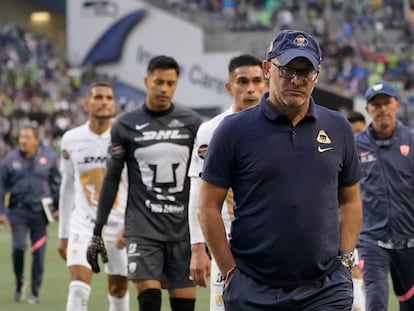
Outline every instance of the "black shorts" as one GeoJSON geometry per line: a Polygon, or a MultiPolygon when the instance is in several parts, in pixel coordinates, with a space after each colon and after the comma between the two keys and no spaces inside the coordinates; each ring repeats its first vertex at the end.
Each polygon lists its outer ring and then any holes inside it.
{"type": "Polygon", "coordinates": [[[191,255],[190,244],[189,240],[174,242],[166,242],[134,237],[127,237],[126,241],[128,261],[128,278],[131,280],[159,280],[163,289],[168,289],[194,287],[195,283],[190,279],[189,268],[191,255]]]}

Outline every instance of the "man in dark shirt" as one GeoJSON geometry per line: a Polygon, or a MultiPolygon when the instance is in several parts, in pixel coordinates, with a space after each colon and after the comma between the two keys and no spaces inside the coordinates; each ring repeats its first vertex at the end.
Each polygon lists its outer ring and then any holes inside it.
{"type": "Polygon", "coordinates": [[[93,269],[97,268],[97,255],[102,252],[106,258],[101,236],[102,228],[105,224],[115,198],[122,169],[126,162],[128,174],[128,198],[126,210],[125,228],[126,246],[128,257],[128,278],[133,280],[138,294],[139,306],[141,311],[161,310],[161,288],[168,289],[172,311],[187,311],[194,310],[196,293],[195,284],[189,279],[190,248],[188,222],[189,181],[187,174],[195,135],[202,119],[190,110],[172,103],[172,98],[176,89],[179,75],[179,66],[173,58],[165,56],[157,56],[150,60],[144,82],[147,88],[147,96],[144,104],[133,110],[122,115],[114,122],[111,133],[111,154],[99,199],[97,219],[91,244],[88,249],[88,259],[93,269]]]}
{"type": "Polygon", "coordinates": [[[40,303],[39,292],[43,276],[45,252],[47,238],[46,229],[48,220],[43,210],[42,199],[50,198],[56,208],[59,198],[60,174],[58,170],[56,153],[52,150],[39,144],[37,129],[29,126],[21,128],[19,135],[19,148],[8,153],[1,163],[0,172],[0,217],[5,217],[4,197],[9,193],[9,208],[7,212],[7,217],[12,229],[12,248],[13,266],[16,279],[16,289],[13,297],[17,301],[23,300],[24,278],[23,274],[24,262],[24,254],[26,247],[26,236],[29,229],[31,240],[31,250],[33,258],[31,281],[31,292],[28,298],[29,303],[40,303]]]}
{"type": "Polygon", "coordinates": [[[409,311],[414,310],[414,158],[414,130],[402,124],[397,118],[400,107],[398,92],[391,83],[383,81],[370,86],[366,92],[366,110],[372,121],[367,128],[356,136],[356,145],[364,176],[361,180],[361,190],[363,202],[363,219],[361,231],[358,242],[358,250],[362,264],[361,266],[366,290],[366,311],[388,311],[388,303],[389,291],[388,280],[390,272],[395,294],[401,311],[409,311]]]}
{"type": "Polygon", "coordinates": [[[262,65],[265,76],[269,81],[269,92],[265,93],[258,106],[227,116],[218,127],[212,137],[204,164],[199,199],[199,219],[207,244],[225,279],[223,298],[226,311],[293,310],[351,310],[353,300],[351,270],[353,263],[352,252],[355,247],[360,227],[362,211],[358,182],[361,175],[351,127],[342,114],[315,104],[311,94],[317,82],[321,59],[320,47],[314,38],[304,31],[282,31],[272,40],[262,65]],[[234,216],[229,246],[221,215],[222,205],[229,187],[234,191],[234,216]]]}

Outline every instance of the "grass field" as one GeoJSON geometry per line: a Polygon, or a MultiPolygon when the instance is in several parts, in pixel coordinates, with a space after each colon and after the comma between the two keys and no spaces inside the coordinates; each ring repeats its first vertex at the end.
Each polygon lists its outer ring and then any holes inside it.
{"type": "MultiPolygon", "coordinates": [[[[14,282],[14,277],[12,269],[10,244],[11,238],[9,228],[0,225],[0,311],[62,311],[66,310],[66,300],[68,289],[69,277],[68,271],[63,260],[59,257],[56,249],[57,243],[57,239],[56,235],[57,229],[57,224],[52,224],[49,228],[49,239],[47,247],[47,251],[44,277],[40,295],[42,302],[37,305],[30,305],[26,302],[16,302],[13,300],[14,282]]],[[[108,303],[106,291],[106,278],[104,273],[100,273],[94,276],[88,310],[91,311],[101,311],[108,310],[108,303]]],[[[196,311],[203,311],[208,310],[209,301],[208,294],[208,289],[197,288],[198,292],[196,307],[196,311]]],[[[130,288],[130,310],[138,310],[138,304],[134,287],[131,283],[130,288]]],[[[26,280],[30,280],[31,255],[27,250],[25,261],[25,276],[26,280]]],[[[167,291],[163,291],[162,311],[170,310],[167,291]]]]}
{"type": "MultiPolygon", "coordinates": [[[[10,233],[8,228],[0,225],[0,311],[65,311],[65,306],[69,279],[67,269],[64,262],[59,257],[56,250],[57,240],[56,236],[57,228],[57,224],[52,224],[49,228],[49,239],[48,243],[44,278],[42,288],[40,294],[42,301],[39,305],[30,305],[26,302],[14,302],[12,295],[14,290],[14,279],[11,262],[10,233]]],[[[108,306],[106,290],[106,281],[105,274],[101,273],[94,276],[88,311],[101,311],[108,310],[108,306]]],[[[198,288],[196,307],[196,311],[209,311],[208,289],[198,288]]],[[[138,310],[138,305],[134,288],[130,285],[130,310],[138,310]]],[[[30,277],[31,256],[27,251],[25,263],[25,276],[28,281],[30,277]]],[[[389,311],[398,311],[398,306],[394,297],[390,294],[390,304],[389,311]]],[[[163,295],[162,311],[170,310],[166,292],[164,290],[163,295]]]]}

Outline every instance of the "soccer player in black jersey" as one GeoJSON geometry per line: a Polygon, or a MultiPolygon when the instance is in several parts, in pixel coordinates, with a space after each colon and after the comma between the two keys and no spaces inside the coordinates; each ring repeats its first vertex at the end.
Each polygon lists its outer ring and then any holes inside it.
{"type": "Polygon", "coordinates": [[[172,98],[176,89],[179,75],[179,66],[173,58],[165,56],[156,56],[150,60],[144,80],[147,90],[147,96],[145,102],[137,108],[118,117],[112,126],[111,137],[111,154],[99,199],[97,219],[92,240],[88,249],[88,260],[93,268],[98,271],[98,254],[105,262],[106,256],[105,247],[101,237],[102,230],[115,199],[122,169],[126,162],[128,173],[128,198],[125,223],[125,234],[128,259],[128,278],[134,282],[138,294],[139,310],[144,311],[161,310],[161,289],[168,289],[172,311],[181,311],[194,310],[196,291],[194,282],[189,278],[190,248],[188,222],[189,181],[187,174],[195,135],[202,120],[195,112],[172,103],[172,98]]]}

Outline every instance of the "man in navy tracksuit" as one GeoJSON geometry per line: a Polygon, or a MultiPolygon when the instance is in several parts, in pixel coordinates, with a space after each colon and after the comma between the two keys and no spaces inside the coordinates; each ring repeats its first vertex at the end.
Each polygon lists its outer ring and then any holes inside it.
{"type": "Polygon", "coordinates": [[[394,290],[400,305],[400,311],[414,310],[414,130],[403,125],[397,120],[397,113],[400,106],[397,92],[391,84],[383,82],[374,85],[367,90],[366,95],[367,104],[366,111],[372,118],[372,122],[367,129],[356,136],[356,144],[364,176],[361,182],[361,186],[363,205],[363,223],[358,245],[363,275],[366,288],[366,301],[367,311],[386,311],[388,307],[388,273],[391,272],[394,290]]]}
{"type": "Polygon", "coordinates": [[[39,290],[42,280],[44,266],[45,250],[47,238],[46,229],[48,222],[41,203],[43,198],[51,197],[56,207],[59,196],[60,175],[57,165],[57,156],[55,152],[47,147],[39,146],[38,132],[35,128],[28,126],[22,128],[19,133],[19,148],[9,152],[0,164],[0,217],[4,223],[7,217],[12,229],[12,250],[13,266],[16,279],[16,289],[13,297],[17,301],[23,300],[24,279],[23,275],[24,267],[24,254],[26,246],[26,235],[30,229],[31,245],[31,250],[33,258],[31,281],[31,293],[28,299],[29,303],[40,303],[39,290]],[[6,193],[10,194],[7,214],[3,203],[6,193]]]}

